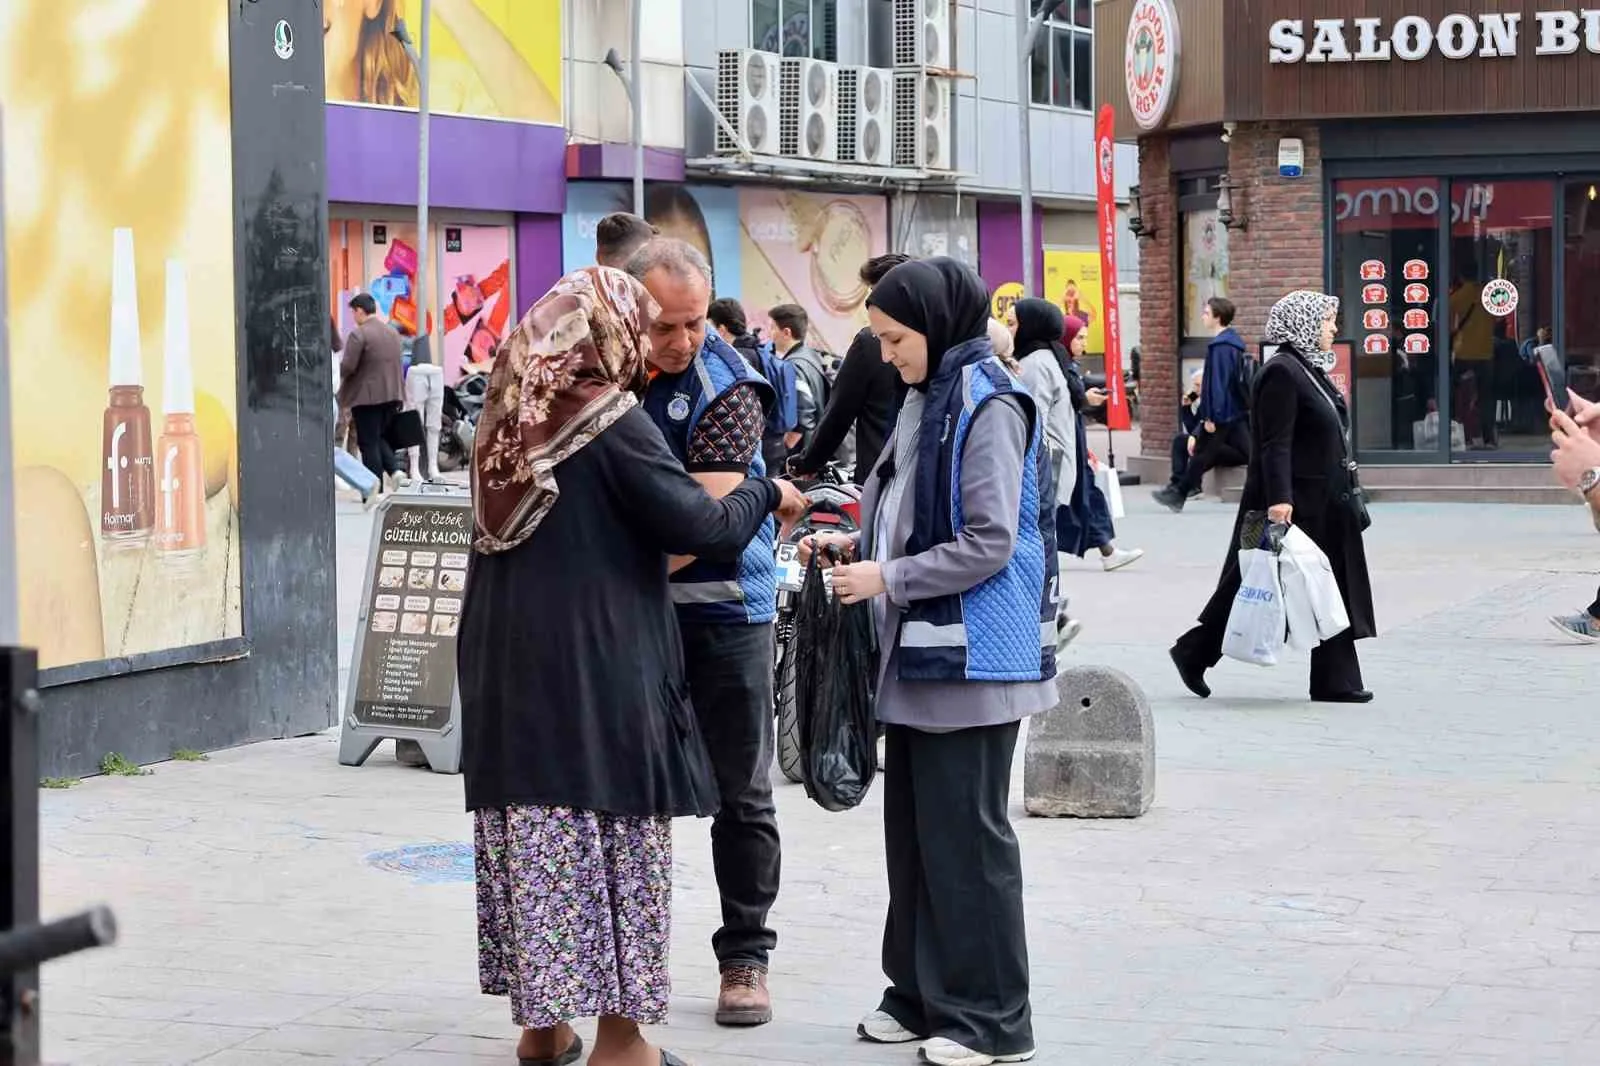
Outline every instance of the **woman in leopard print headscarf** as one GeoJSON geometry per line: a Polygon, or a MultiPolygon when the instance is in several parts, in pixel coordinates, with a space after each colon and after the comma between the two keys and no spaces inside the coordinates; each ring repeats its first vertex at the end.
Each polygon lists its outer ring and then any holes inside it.
{"type": "Polygon", "coordinates": [[[1221,659],[1223,636],[1241,580],[1238,556],[1239,543],[1249,515],[1258,521],[1263,511],[1272,521],[1295,524],[1327,554],[1351,621],[1349,629],[1316,647],[1311,655],[1310,696],[1315,702],[1366,703],[1374,697],[1363,685],[1355,641],[1377,635],[1362,535],[1368,521],[1350,450],[1349,416],[1345,398],[1331,373],[1339,300],[1315,291],[1295,291],[1282,298],[1268,313],[1264,340],[1279,347],[1258,373],[1250,409],[1252,452],[1238,517],[1219,584],[1195,626],[1175,643],[1170,654],[1186,687],[1203,699],[1211,693],[1203,675],[1221,659]]]}

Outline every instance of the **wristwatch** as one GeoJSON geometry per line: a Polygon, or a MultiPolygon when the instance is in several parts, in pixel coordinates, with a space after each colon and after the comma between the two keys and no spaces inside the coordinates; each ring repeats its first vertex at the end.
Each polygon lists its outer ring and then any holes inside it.
{"type": "Polygon", "coordinates": [[[1581,476],[1577,488],[1581,496],[1588,500],[1590,496],[1600,484],[1600,466],[1586,470],[1581,476]]]}

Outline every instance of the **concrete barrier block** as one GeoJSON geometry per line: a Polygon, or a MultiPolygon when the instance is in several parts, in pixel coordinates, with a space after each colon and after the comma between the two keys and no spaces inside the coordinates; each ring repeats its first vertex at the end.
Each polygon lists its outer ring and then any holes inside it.
{"type": "Polygon", "coordinates": [[[1040,817],[1122,818],[1141,816],[1152,805],[1155,782],[1154,725],[1149,703],[1139,686],[1129,676],[1108,667],[1086,666],[1061,672],[1056,680],[1061,702],[1056,708],[1030,719],[1024,762],[1024,795],[1027,814],[1040,817]]]}

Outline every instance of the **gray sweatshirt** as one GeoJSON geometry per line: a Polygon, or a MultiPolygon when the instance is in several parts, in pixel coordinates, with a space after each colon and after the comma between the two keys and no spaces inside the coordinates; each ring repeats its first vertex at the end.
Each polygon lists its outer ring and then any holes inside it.
{"type": "Polygon", "coordinates": [[[925,397],[914,389],[907,397],[879,467],[892,455],[896,474],[886,482],[874,474],[869,480],[862,500],[862,557],[880,561],[888,593],[874,604],[881,657],[876,713],[881,722],[937,732],[1010,723],[1054,707],[1058,701],[1054,682],[952,682],[900,681],[896,669],[898,635],[905,608],[914,601],[964,592],[999,572],[1013,556],[1020,508],[1023,461],[1026,453],[1027,421],[1017,400],[1002,396],[984,406],[974,420],[964,449],[961,482],[965,527],[954,540],[910,557],[903,553],[913,527],[916,444],[925,397]]]}
{"type": "Polygon", "coordinates": [[[1022,369],[1021,379],[1036,403],[1044,424],[1045,438],[1055,477],[1055,498],[1058,506],[1069,505],[1076,482],[1078,461],[1076,436],[1077,420],[1069,385],[1052,350],[1039,348],[1019,361],[1022,369]]]}

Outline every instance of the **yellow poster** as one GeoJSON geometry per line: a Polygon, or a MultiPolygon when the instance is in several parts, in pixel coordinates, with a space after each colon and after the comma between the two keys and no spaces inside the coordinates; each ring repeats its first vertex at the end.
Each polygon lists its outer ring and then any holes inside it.
{"type": "MultiPolygon", "coordinates": [[[[561,0],[432,0],[429,49],[430,111],[547,124],[562,124],[561,0]]],[[[420,0],[323,0],[326,97],[328,101],[414,109],[418,102],[418,82],[414,67],[393,31],[403,18],[414,42],[420,43],[420,0]]]]}
{"type": "Polygon", "coordinates": [[[1087,353],[1103,354],[1105,350],[1103,314],[1101,310],[1103,299],[1101,264],[1098,252],[1082,252],[1047,249],[1044,254],[1045,272],[1044,295],[1063,309],[1066,314],[1083,320],[1088,324],[1087,353]]]}
{"type": "Polygon", "coordinates": [[[4,104],[5,221],[12,385],[12,408],[21,634],[47,668],[215,642],[241,633],[240,571],[235,478],[236,375],[228,5],[194,1],[105,6],[74,0],[8,0],[0,5],[0,99],[4,104]]]}

